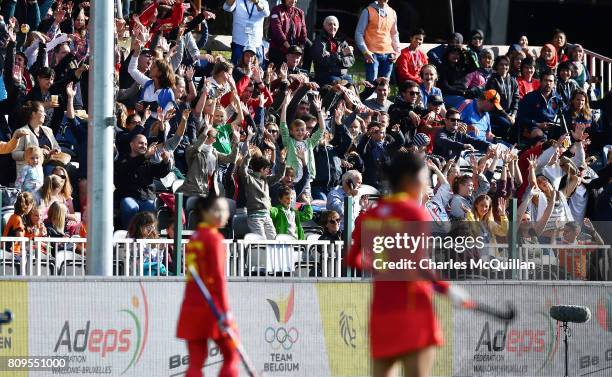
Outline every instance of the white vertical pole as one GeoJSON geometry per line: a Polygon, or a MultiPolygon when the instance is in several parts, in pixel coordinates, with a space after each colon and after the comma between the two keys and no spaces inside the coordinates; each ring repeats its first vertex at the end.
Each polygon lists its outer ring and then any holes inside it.
{"type": "Polygon", "coordinates": [[[89,34],[91,39],[91,63],[89,77],[89,106],[88,149],[88,183],[87,183],[89,219],[87,270],[88,275],[112,276],[112,268],[113,194],[113,154],[114,98],[114,1],[91,1],[91,18],[89,34]]]}
{"type": "Polygon", "coordinates": [[[602,59],[600,59],[600,72],[601,81],[599,85],[600,87],[600,98],[603,98],[605,94],[605,71],[604,60],[602,59]]]}
{"type": "Polygon", "coordinates": [[[451,29],[451,33],[454,33],[455,31],[454,22],[453,5],[453,1],[451,0],[449,0],[449,9],[450,17],[451,29]]]}
{"type": "Polygon", "coordinates": [[[607,64],[607,76],[606,74],[607,80],[606,79],[607,85],[604,90],[603,95],[605,96],[611,89],[612,91],[612,65],[609,61],[607,64]]]}

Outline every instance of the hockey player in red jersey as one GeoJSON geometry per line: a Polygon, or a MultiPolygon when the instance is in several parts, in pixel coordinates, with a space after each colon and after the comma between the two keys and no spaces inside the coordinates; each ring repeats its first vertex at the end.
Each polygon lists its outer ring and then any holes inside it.
{"type": "MultiPolygon", "coordinates": [[[[392,194],[381,199],[376,206],[361,214],[357,220],[353,234],[351,247],[347,260],[348,265],[361,269],[374,271],[373,293],[370,317],[370,347],[373,360],[373,377],[386,377],[395,376],[394,367],[399,361],[403,364],[405,376],[418,377],[430,377],[435,357],[435,348],[443,343],[442,331],[433,311],[433,290],[449,295],[456,304],[461,304],[468,299],[467,293],[460,288],[437,280],[431,271],[423,269],[402,274],[395,272],[386,275],[376,270],[375,260],[383,254],[376,254],[366,248],[372,244],[363,237],[394,232],[398,229],[388,229],[401,224],[409,224],[410,234],[420,235],[427,234],[427,225],[431,220],[427,211],[421,204],[420,199],[428,184],[429,172],[424,160],[418,155],[411,153],[398,153],[387,169],[393,174],[387,174],[392,194]],[[376,232],[369,232],[368,229],[376,229],[376,232]]],[[[416,250],[416,252],[401,254],[416,262],[426,256],[424,250],[416,250]]]]}
{"type": "MultiPolygon", "coordinates": [[[[235,329],[235,324],[229,309],[226,278],[224,269],[226,258],[226,250],[223,244],[224,236],[217,230],[226,225],[229,215],[227,200],[212,195],[208,197],[198,199],[196,210],[200,216],[201,223],[187,246],[185,257],[187,266],[195,266],[204,283],[210,292],[217,307],[225,316],[223,323],[235,329]]],[[[186,340],[189,353],[189,367],[185,377],[198,377],[203,376],[202,370],[208,353],[207,343],[210,338],[216,342],[223,356],[223,365],[218,376],[227,377],[239,377],[239,355],[234,344],[228,335],[220,331],[216,319],[199,290],[187,267],[187,281],[179,318],[177,333],[177,337],[186,340]]]]}

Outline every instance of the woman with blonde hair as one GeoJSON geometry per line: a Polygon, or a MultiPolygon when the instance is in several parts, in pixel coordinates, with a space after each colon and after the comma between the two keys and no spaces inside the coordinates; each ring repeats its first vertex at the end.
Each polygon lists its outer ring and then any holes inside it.
{"type": "Polygon", "coordinates": [[[54,238],[61,238],[68,237],[65,231],[66,225],[66,210],[65,206],[55,200],[49,207],[47,211],[47,218],[45,221],[47,229],[48,236],[54,238]]]}
{"type": "Polygon", "coordinates": [[[63,181],[61,192],[62,196],[68,201],[72,201],[72,197],[73,189],[69,178],[68,173],[65,168],[60,166],[57,166],[53,168],[52,174],[59,176],[63,181]]]}
{"type": "Polygon", "coordinates": [[[36,195],[37,201],[41,205],[48,209],[54,201],[60,201],[61,204],[65,200],[63,200],[61,192],[64,184],[62,178],[55,174],[51,174],[45,178],[43,185],[36,195]]]}
{"type": "MultiPolygon", "coordinates": [[[[506,214],[506,199],[502,197],[499,198],[497,203],[500,222],[495,221],[493,213],[492,198],[488,195],[484,194],[477,197],[474,202],[472,209],[465,208],[467,221],[475,222],[476,228],[475,233],[482,237],[485,244],[493,244],[497,243],[497,237],[506,237],[508,232],[509,224],[508,218],[506,214]]],[[[492,253],[491,248],[487,248],[489,252],[489,256],[494,257],[496,253],[492,253]]]]}
{"type": "Polygon", "coordinates": [[[437,70],[435,66],[431,64],[427,64],[422,67],[420,72],[421,82],[419,85],[419,88],[421,93],[420,100],[424,108],[427,108],[428,100],[429,97],[435,95],[442,96],[442,92],[436,85],[438,78],[438,74],[437,70]]]}
{"type": "Polygon", "coordinates": [[[67,211],[67,219],[69,223],[70,234],[73,234],[73,229],[79,224],[81,220],[81,216],[75,210],[73,198],[73,189],[68,172],[63,166],[57,166],[53,169],[52,174],[56,175],[61,178],[63,182],[60,191],[59,195],[62,202],[66,207],[67,211]]]}

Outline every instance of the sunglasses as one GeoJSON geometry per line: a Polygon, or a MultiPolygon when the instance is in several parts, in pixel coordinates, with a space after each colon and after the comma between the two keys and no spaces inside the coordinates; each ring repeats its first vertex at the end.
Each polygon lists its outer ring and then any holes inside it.
{"type": "Polygon", "coordinates": [[[64,175],[57,175],[64,180],[66,180],[67,177],[64,175]]]}
{"type": "Polygon", "coordinates": [[[418,91],[411,91],[407,93],[410,95],[412,95],[416,96],[420,94],[420,92],[418,91]]]}
{"type": "Polygon", "coordinates": [[[267,131],[270,133],[278,133],[279,131],[275,129],[272,129],[267,131]]]}

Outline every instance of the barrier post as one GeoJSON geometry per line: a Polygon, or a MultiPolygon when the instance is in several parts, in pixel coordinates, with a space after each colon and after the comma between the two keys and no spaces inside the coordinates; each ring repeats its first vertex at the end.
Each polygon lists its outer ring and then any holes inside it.
{"type": "Polygon", "coordinates": [[[113,192],[112,187],[114,163],[113,159],[114,129],[116,122],[114,115],[114,35],[114,2],[108,1],[92,1],[89,28],[91,51],[90,57],[91,67],[89,71],[89,107],[87,184],[88,214],[87,275],[113,276],[113,192]]]}
{"type": "MultiPolygon", "coordinates": [[[[339,258],[343,251],[345,255],[348,254],[350,247],[352,233],[353,229],[353,225],[352,221],[353,217],[353,205],[354,197],[346,195],[344,199],[344,221],[343,219],[344,227],[344,250],[338,250],[338,256],[339,258]]],[[[351,269],[347,267],[347,277],[352,277],[351,269]]]]}
{"type": "Polygon", "coordinates": [[[174,259],[175,267],[176,276],[180,276],[182,271],[182,241],[183,225],[182,221],[183,203],[183,192],[179,192],[175,194],[175,221],[174,226],[175,234],[174,241],[175,261],[174,259]]]}
{"type": "MultiPolygon", "coordinates": [[[[517,218],[517,199],[513,198],[511,201],[511,207],[512,221],[509,222],[509,240],[508,244],[509,256],[510,259],[517,259],[519,256],[517,250],[517,240],[518,224],[521,220],[517,218]]],[[[517,270],[512,270],[512,278],[513,280],[517,279],[519,275],[517,270]]]]}
{"type": "Polygon", "coordinates": [[[3,216],[3,206],[4,208],[3,201],[4,189],[0,189],[0,235],[4,234],[3,233],[3,220],[2,222],[3,216]]]}

